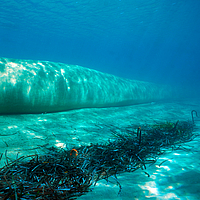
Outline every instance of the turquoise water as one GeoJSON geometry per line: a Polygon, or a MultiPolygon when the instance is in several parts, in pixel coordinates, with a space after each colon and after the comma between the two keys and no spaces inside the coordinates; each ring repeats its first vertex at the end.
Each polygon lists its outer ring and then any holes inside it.
{"type": "MultiPolygon", "coordinates": [[[[46,147],[60,147],[66,149],[71,149],[77,147],[93,144],[108,144],[108,141],[116,139],[113,135],[114,127],[121,128],[123,131],[125,127],[136,126],[146,124],[155,124],[161,122],[171,121],[173,122],[187,120],[191,120],[191,109],[200,110],[199,102],[182,102],[143,104],[123,107],[101,108],[97,108],[73,110],[65,112],[61,112],[44,114],[35,114],[13,115],[0,116],[0,154],[7,150],[7,154],[9,161],[18,157],[29,155],[43,155],[46,147]]],[[[167,199],[172,200],[196,200],[200,199],[200,194],[199,190],[200,182],[200,174],[199,165],[200,167],[199,153],[200,149],[199,144],[199,137],[183,146],[187,148],[190,147],[191,151],[174,151],[161,155],[155,164],[151,165],[146,164],[146,169],[139,169],[131,173],[121,173],[117,175],[119,181],[122,187],[121,193],[118,195],[119,187],[113,177],[109,177],[109,183],[105,180],[98,181],[96,186],[91,186],[92,191],[77,199],[84,200],[143,200],[148,199],[159,200],[163,200],[167,199]],[[149,178],[145,172],[151,176],[149,178]],[[166,161],[161,165],[162,161],[166,161]]],[[[0,167],[6,163],[5,153],[0,161],[0,167]]],[[[195,120],[197,126],[199,127],[200,123],[195,120]]]]}
{"type": "MultiPolygon", "coordinates": [[[[182,86],[188,92],[188,96],[199,96],[200,72],[200,44],[200,4],[198,0],[187,1],[183,0],[96,0],[70,0],[0,0],[1,5],[0,14],[0,57],[23,59],[44,60],[82,66],[125,78],[147,81],[164,84],[169,83],[176,86],[182,86]]],[[[98,124],[109,124],[121,127],[133,124],[148,124],[166,121],[191,120],[191,110],[200,111],[199,100],[195,101],[189,101],[165,103],[159,103],[155,102],[133,106],[96,109],[83,109],[57,113],[24,115],[0,115],[0,154],[6,151],[10,158],[15,159],[17,154],[21,155],[40,154],[44,145],[72,148],[76,146],[107,142],[113,136],[103,129],[99,129],[98,124]]],[[[100,181],[91,193],[84,195],[79,199],[145,199],[149,198],[158,200],[167,199],[195,200],[200,199],[199,138],[188,144],[193,148],[194,152],[173,152],[163,157],[154,165],[146,170],[152,177],[147,177],[142,170],[127,174],[120,174],[118,178],[123,188],[122,193],[118,195],[119,188],[116,183],[100,181]],[[164,159],[168,159],[160,169],[159,165],[164,159]]],[[[0,166],[5,165],[5,154],[1,161],[0,166]]]]}
{"type": "Polygon", "coordinates": [[[57,1],[45,0],[41,1],[37,0],[16,0],[7,1],[1,0],[0,21],[0,56],[9,58],[34,59],[56,61],[72,64],[76,64],[126,78],[163,83],[173,83],[187,86],[199,91],[199,76],[200,30],[199,26],[200,22],[200,4],[198,0],[188,1],[172,0],[166,0],[162,1],[154,0],[143,1],[137,0],[79,0],[75,1],[63,0],[57,1]]]}

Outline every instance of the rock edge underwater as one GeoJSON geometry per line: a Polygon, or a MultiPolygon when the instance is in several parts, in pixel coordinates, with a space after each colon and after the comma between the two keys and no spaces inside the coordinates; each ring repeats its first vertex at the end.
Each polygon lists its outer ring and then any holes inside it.
{"type": "Polygon", "coordinates": [[[123,106],[141,103],[146,103],[159,100],[163,100],[171,98],[173,94],[171,87],[164,85],[159,85],[147,82],[125,79],[80,66],[46,61],[28,60],[16,59],[0,58],[0,114],[42,113],[64,111],[72,109],[95,107],[123,106]]]}

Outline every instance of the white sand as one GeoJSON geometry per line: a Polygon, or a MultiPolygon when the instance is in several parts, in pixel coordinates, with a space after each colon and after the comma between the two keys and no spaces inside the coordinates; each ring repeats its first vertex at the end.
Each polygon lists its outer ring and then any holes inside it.
{"type": "MultiPolygon", "coordinates": [[[[43,152],[41,146],[45,145],[50,146],[59,146],[71,148],[80,145],[86,145],[92,143],[102,143],[113,137],[108,128],[101,128],[100,124],[116,125],[114,126],[123,127],[131,124],[138,125],[145,123],[151,123],[182,120],[191,120],[191,110],[196,110],[200,113],[200,101],[191,101],[162,103],[153,103],[123,107],[109,108],[83,109],[64,112],[45,114],[11,115],[0,116],[0,153],[4,153],[7,149],[7,156],[13,160],[19,152],[18,156],[27,155],[43,152]]],[[[170,199],[193,200],[200,199],[200,147],[199,143],[200,139],[196,138],[195,140],[187,144],[193,146],[193,152],[177,151],[164,155],[153,165],[144,170],[149,173],[149,177],[141,170],[131,173],[123,173],[118,176],[118,180],[122,186],[122,192],[118,195],[119,188],[113,178],[108,179],[112,182],[107,183],[105,180],[99,181],[92,191],[77,199],[97,200],[116,199],[139,199],[139,200],[148,198],[153,199],[170,199]],[[170,159],[159,167],[158,165],[165,159],[170,159]]],[[[5,156],[3,156],[0,165],[3,166],[5,161],[5,156]]],[[[200,122],[196,122],[198,128],[200,122]]]]}

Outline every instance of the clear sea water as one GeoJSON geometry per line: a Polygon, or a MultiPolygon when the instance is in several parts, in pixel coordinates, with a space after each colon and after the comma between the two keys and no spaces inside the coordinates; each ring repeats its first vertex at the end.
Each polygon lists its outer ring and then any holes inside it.
{"type": "MultiPolygon", "coordinates": [[[[79,65],[125,78],[147,81],[163,84],[177,85],[187,89],[188,96],[200,97],[200,5],[200,0],[61,0],[0,0],[0,57],[23,59],[44,60],[79,65]]],[[[107,141],[111,136],[102,129],[97,130],[96,125],[105,122],[116,125],[126,125],[133,121],[135,123],[146,123],[171,120],[175,121],[191,119],[191,110],[200,110],[199,100],[193,102],[191,101],[181,104],[174,102],[167,104],[155,103],[130,107],[105,109],[77,110],[66,112],[32,115],[20,115],[0,116],[0,154],[6,151],[15,158],[18,152],[22,155],[35,153],[43,145],[49,144],[59,147],[63,145],[84,145],[97,142],[107,141]]],[[[151,178],[145,176],[141,171],[134,173],[120,175],[119,180],[123,187],[122,195],[118,196],[118,186],[100,182],[92,192],[80,198],[84,200],[95,199],[121,199],[125,200],[134,199],[145,199],[149,198],[158,200],[167,199],[196,200],[200,199],[199,139],[194,141],[194,152],[172,153],[161,159],[169,159],[161,169],[156,165],[149,169],[151,178]]]]}
{"type": "Polygon", "coordinates": [[[76,64],[126,78],[148,81],[159,83],[173,83],[186,86],[192,89],[195,94],[199,94],[200,75],[200,25],[200,2],[197,0],[190,1],[186,0],[121,0],[11,0],[0,0],[1,5],[0,14],[0,56],[11,58],[48,60],[58,62],[63,62],[69,64],[76,64]]]}

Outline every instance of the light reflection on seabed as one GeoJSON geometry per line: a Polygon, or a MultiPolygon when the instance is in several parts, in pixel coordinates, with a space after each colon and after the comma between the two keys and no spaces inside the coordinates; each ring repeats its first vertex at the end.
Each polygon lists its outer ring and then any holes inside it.
{"type": "MultiPolygon", "coordinates": [[[[54,135],[54,139],[52,140],[51,138],[50,141],[51,145],[55,145],[56,147],[63,148],[67,148],[67,146],[65,142],[66,141],[62,141],[60,140],[56,137],[57,133],[55,133],[52,131],[51,130],[53,137],[54,135]]],[[[78,139],[77,135],[82,134],[84,133],[80,132],[79,134],[80,129],[79,131],[80,128],[81,130],[85,128],[87,128],[87,126],[85,125],[80,124],[79,126],[71,130],[73,131],[71,132],[72,136],[71,139],[75,141],[78,139]]],[[[39,136],[37,135],[36,137],[35,133],[28,133],[35,136],[35,138],[39,138],[43,140],[46,140],[46,142],[50,142],[47,140],[50,138],[44,138],[43,136],[39,136]]],[[[38,120],[38,122],[47,122],[48,120],[44,118],[39,117],[38,120]]],[[[66,118],[63,118],[64,121],[66,121],[66,118]]],[[[58,132],[58,130],[55,131],[58,132]]],[[[82,145],[77,145],[80,146],[82,145]]]]}
{"type": "Polygon", "coordinates": [[[56,142],[55,146],[58,147],[62,148],[66,148],[66,144],[61,142],[62,141],[56,140],[56,142]]]}
{"type": "Polygon", "coordinates": [[[169,199],[174,198],[179,199],[177,195],[174,193],[173,192],[169,192],[169,190],[173,190],[174,189],[171,185],[166,188],[165,189],[165,193],[167,190],[167,193],[163,194],[163,192],[160,192],[159,185],[159,184],[155,182],[157,181],[151,181],[147,182],[143,185],[138,185],[142,190],[146,198],[159,197],[161,199],[169,199]]]}
{"type": "MultiPolygon", "coordinates": [[[[163,161],[167,160],[168,164],[167,162],[166,165],[160,165],[162,166],[156,165],[155,164],[156,170],[156,172],[153,172],[151,176],[151,180],[153,179],[154,181],[150,181],[146,182],[143,184],[138,184],[146,198],[150,198],[155,197],[159,199],[180,199],[183,197],[179,197],[175,192],[176,188],[179,188],[183,186],[183,184],[181,183],[176,182],[172,181],[171,185],[169,181],[169,180],[173,179],[173,174],[170,167],[168,166],[172,163],[176,163],[176,161],[175,159],[163,158],[165,157],[159,159],[162,161],[163,159],[163,161]]],[[[178,169],[172,169],[174,170],[172,171],[176,170],[177,175],[178,174],[182,174],[181,173],[186,170],[183,167],[178,169]]],[[[175,155],[179,155],[181,154],[175,153],[172,154],[175,155]]]]}

